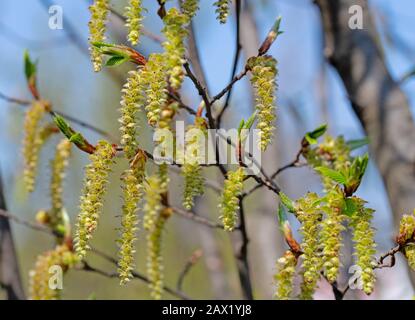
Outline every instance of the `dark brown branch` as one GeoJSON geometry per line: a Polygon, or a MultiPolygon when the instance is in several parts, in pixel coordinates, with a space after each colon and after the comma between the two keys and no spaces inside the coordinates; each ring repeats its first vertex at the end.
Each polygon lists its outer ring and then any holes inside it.
{"type": "Polygon", "coordinates": [[[212,104],[224,96],[228,91],[232,89],[233,85],[238,81],[240,80],[247,74],[249,70],[245,68],[242,72],[235,76],[227,86],[221,91],[216,95],[213,97],[211,102],[212,104]]]}
{"type": "Polygon", "coordinates": [[[208,119],[209,127],[212,129],[216,128],[215,120],[214,119],[212,113],[211,107],[211,103],[209,100],[208,94],[205,87],[203,86],[193,73],[187,61],[186,63],[185,61],[184,65],[183,65],[186,71],[187,75],[191,80],[195,86],[198,91],[199,94],[202,98],[205,104],[206,110],[206,114],[208,119]]]}
{"type": "Polygon", "coordinates": [[[239,227],[241,238],[242,236],[240,249],[236,252],[237,264],[238,272],[240,280],[243,297],[244,299],[253,300],[253,296],[251,280],[250,275],[250,270],[248,258],[248,250],[249,238],[247,233],[244,208],[243,199],[244,198],[240,198],[239,201],[240,225],[239,227]]]}

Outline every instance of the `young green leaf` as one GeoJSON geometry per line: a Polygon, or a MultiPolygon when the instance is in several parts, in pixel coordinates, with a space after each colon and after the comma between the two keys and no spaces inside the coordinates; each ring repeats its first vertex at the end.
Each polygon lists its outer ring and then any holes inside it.
{"type": "Polygon", "coordinates": [[[326,167],[317,167],[314,169],[322,175],[329,178],[334,181],[340,184],[345,184],[347,183],[347,179],[344,175],[343,173],[342,173],[326,167]]]}
{"type": "Polygon", "coordinates": [[[356,212],[357,208],[357,207],[353,199],[351,198],[346,198],[344,203],[343,212],[345,214],[350,217],[356,212]]]}
{"type": "Polygon", "coordinates": [[[350,140],[346,142],[351,151],[362,147],[369,144],[369,138],[365,137],[367,138],[352,140],[350,140]]]}
{"type": "Polygon", "coordinates": [[[109,67],[121,65],[123,63],[128,61],[128,58],[127,58],[123,56],[113,56],[106,61],[105,66],[107,66],[109,67]]]}
{"type": "Polygon", "coordinates": [[[279,193],[280,199],[282,203],[289,211],[289,212],[294,213],[295,211],[294,204],[293,206],[293,201],[286,195],[282,192],[279,193]]]}
{"type": "Polygon", "coordinates": [[[36,63],[31,60],[28,50],[25,50],[24,55],[24,64],[25,74],[27,81],[30,81],[36,74],[36,63]]]}
{"type": "Polygon", "coordinates": [[[256,118],[257,112],[255,111],[248,119],[245,123],[244,125],[244,129],[246,129],[250,130],[256,118]]]}
{"type": "Polygon", "coordinates": [[[323,135],[326,132],[327,128],[327,124],[325,124],[320,126],[314,130],[310,132],[307,132],[304,137],[307,141],[308,143],[312,145],[317,143],[317,139],[323,135]]]}
{"type": "Polygon", "coordinates": [[[352,163],[350,171],[353,178],[358,179],[360,183],[360,181],[362,178],[366,170],[368,163],[369,158],[367,152],[364,156],[360,156],[355,158],[352,163]]]}
{"type": "Polygon", "coordinates": [[[52,116],[55,123],[61,132],[69,139],[75,134],[75,132],[68,124],[63,117],[53,112],[52,111],[52,116]]]}
{"type": "Polygon", "coordinates": [[[238,129],[238,136],[240,137],[241,130],[244,128],[245,121],[246,120],[242,119],[239,124],[238,129]]]}
{"type": "Polygon", "coordinates": [[[287,220],[287,215],[284,206],[281,204],[279,204],[278,215],[278,219],[280,228],[282,229],[284,225],[284,224],[287,220]]]}

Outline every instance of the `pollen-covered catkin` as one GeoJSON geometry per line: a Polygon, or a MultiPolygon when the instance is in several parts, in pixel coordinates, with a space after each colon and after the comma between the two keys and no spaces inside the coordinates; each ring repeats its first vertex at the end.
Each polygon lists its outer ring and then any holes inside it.
{"type": "Polygon", "coordinates": [[[128,33],[127,37],[129,41],[132,45],[137,45],[139,41],[140,33],[142,26],[142,22],[143,18],[142,13],[143,9],[141,0],[129,0],[129,3],[125,10],[126,22],[126,26],[128,29],[128,33]]]}
{"type": "Polygon", "coordinates": [[[145,159],[144,156],[136,162],[134,164],[131,168],[125,171],[122,178],[123,182],[123,201],[121,227],[121,234],[118,241],[120,248],[119,252],[118,271],[121,285],[127,283],[132,277],[132,270],[135,268],[134,257],[135,250],[134,245],[137,239],[137,230],[138,218],[137,213],[138,209],[138,205],[143,193],[143,187],[145,164],[145,159]]]}
{"type": "Polygon", "coordinates": [[[403,250],[404,252],[405,257],[407,258],[408,264],[412,270],[415,270],[415,245],[414,243],[410,243],[406,245],[403,250]]]}
{"type": "Polygon", "coordinates": [[[219,0],[214,3],[214,4],[216,7],[217,18],[222,24],[226,23],[230,10],[230,0],[219,0]]]}
{"type": "Polygon", "coordinates": [[[207,135],[207,131],[203,124],[203,122],[196,120],[196,124],[188,127],[186,141],[185,163],[182,167],[182,173],[185,183],[183,197],[183,206],[189,210],[193,207],[195,197],[203,194],[204,192],[205,179],[203,173],[200,163],[204,160],[202,151],[205,145],[204,143],[207,135]]]}
{"type": "Polygon", "coordinates": [[[50,220],[49,222],[52,228],[57,226],[62,223],[62,216],[63,202],[62,198],[63,188],[63,180],[65,176],[65,171],[67,167],[71,153],[71,149],[72,143],[66,139],[62,139],[56,148],[55,156],[51,163],[51,181],[50,185],[51,195],[51,202],[52,206],[50,214],[50,220]]]}
{"type": "Polygon", "coordinates": [[[166,62],[167,72],[169,78],[169,82],[172,89],[176,90],[180,89],[182,83],[184,78],[184,73],[182,65],[185,61],[184,57],[185,51],[185,46],[184,41],[188,33],[188,32],[185,26],[188,21],[187,15],[180,13],[176,8],[172,8],[167,11],[166,15],[163,19],[164,23],[163,33],[166,39],[163,43],[163,47],[165,51],[164,58],[166,62]]]}
{"type": "Polygon", "coordinates": [[[137,114],[145,100],[144,93],[144,87],[142,75],[142,70],[134,70],[129,72],[129,76],[122,90],[121,106],[120,111],[122,116],[119,118],[121,137],[121,143],[127,159],[131,159],[135,155],[137,148],[137,138],[136,140],[138,124],[137,114]]]}
{"type": "Polygon", "coordinates": [[[91,16],[88,26],[89,26],[89,37],[90,47],[91,59],[93,63],[94,71],[97,72],[101,70],[102,64],[102,58],[101,54],[98,49],[92,46],[92,42],[102,42],[105,40],[106,22],[109,11],[109,0],[95,0],[93,4],[89,8],[91,16]]]}
{"type": "Polygon", "coordinates": [[[221,217],[225,230],[232,231],[236,227],[237,219],[237,215],[239,208],[239,197],[243,191],[243,182],[245,177],[245,173],[244,168],[240,167],[235,171],[229,171],[226,179],[224,183],[224,188],[223,192],[221,196],[219,207],[221,212],[221,217]]]}
{"type": "Polygon", "coordinates": [[[161,253],[162,249],[162,239],[164,227],[168,218],[171,216],[172,212],[171,208],[164,208],[155,218],[154,223],[152,227],[147,236],[147,274],[150,281],[149,286],[151,291],[150,294],[153,299],[160,299],[163,291],[163,282],[164,278],[163,271],[163,258],[161,253]]]}
{"type": "Polygon", "coordinates": [[[39,126],[42,119],[45,113],[45,108],[42,103],[38,101],[34,101],[31,106],[27,111],[25,117],[24,125],[24,129],[23,150],[22,150],[24,162],[24,178],[25,184],[27,191],[32,192],[34,189],[34,185],[36,174],[36,169],[38,160],[39,144],[39,126]]]}
{"type": "Polygon", "coordinates": [[[111,144],[105,141],[99,141],[97,145],[94,153],[90,155],[90,164],[87,165],[85,172],[84,185],[80,201],[80,212],[78,216],[77,229],[75,240],[75,246],[76,252],[80,258],[84,258],[89,247],[89,242],[97,226],[99,217],[103,206],[103,200],[107,187],[108,180],[107,180],[113,161],[114,152],[113,147],[111,144]]]}
{"type": "Polygon", "coordinates": [[[257,127],[260,131],[260,147],[262,151],[265,151],[267,147],[271,142],[274,129],[274,122],[276,118],[275,111],[276,92],[277,86],[276,78],[277,74],[277,62],[273,57],[269,56],[251,57],[247,64],[250,65],[252,73],[251,83],[255,91],[256,106],[258,121],[257,127]]]}
{"type": "Polygon", "coordinates": [[[157,175],[153,175],[147,178],[147,183],[145,189],[145,204],[143,210],[144,212],[143,225],[146,230],[151,230],[155,223],[158,214],[161,209],[161,195],[162,191],[160,177],[157,175]]]}
{"type": "Polygon", "coordinates": [[[147,118],[149,125],[155,127],[159,123],[161,111],[165,105],[167,100],[167,87],[165,63],[165,59],[162,54],[154,53],[149,56],[147,63],[142,70],[140,75],[143,79],[142,80],[145,89],[146,101],[145,108],[147,112],[147,118]]]}
{"type": "Polygon", "coordinates": [[[182,166],[182,174],[185,180],[185,184],[183,196],[183,205],[188,211],[192,208],[194,204],[194,197],[204,194],[204,186],[205,180],[203,174],[202,169],[200,165],[196,163],[187,163],[182,166]]]}
{"type": "Polygon", "coordinates": [[[319,226],[321,218],[321,210],[317,204],[319,198],[317,194],[313,193],[309,193],[304,197],[299,199],[296,203],[295,207],[298,219],[301,223],[300,233],[304,236],[301,244],[302,256],[302,275],[303,281],[301,285],[301,290],[300,299],[307,300],[312,299],[318,281],[320,277],[321,263],[321,258],[319,255],[319,226]]]}
{"type": "Polygon", "coordinates": [[[295,273],[297,262],[297,258],[292,251],[288,250],[282,257],[278,259],[277,264],[277,272],[274,277],[277,285],[277,289],[274,295],[276,299],[281,300],[290,300],[293,289],[293,285],[295,273]]]}
{"type": "Polygon", "coordinates": [[[38,256],[33,270],[30,271],[29,276],[29,294],[31,300],[55,300],[59,299],[61,290],[57,290],[50,287],[49,282],[51,277],[50,268],[54,266],[59,266],[65,271],[69,268],[74,266],[78,261],[77,257],[73,253],[65,244],[61,245],[58,245],[54,250],[48,251],[38,256]]]}
{"type": "Polygon", "coordinates": [[[342,247],[342,238],[341,234],[345,229],[342,223],[346,217],[342,211],[344,204],[343,192],[338,188],[331,190],[326,196],[327,204],[321,208],[325,213],[325,218],[322,222],[320,236],[323,249],[322,253],[323,259],[323,265],[324,273],[328,281],[332,283],[336,281],[339,271],[340,265],[340,251],[342,247]]]}
{"type": "Polygon", "coordinates": [[[414,239],[415,227],[415,215],[408,215],[404,214],[400,222],[399,235],[400,239],[401,237],[400,241],[403,244],[409,240],[414,239]]]}
{"type": "Polygon", "coordinates": [[[353,200],[356,206],[356,212],[352,215],[350,224],[353,229],[354,254],[357,260],[356,263],[361,269],[361,278],[363,285],[363,291],[368,295],[372,293],[375,283],[375,276],[374,267],[376,263],[374,255],[376,252],[376,244],[374,240],[374,231],[371,226],[371,222],[374,210],[364,207],[364,200],[353,196],[353,200]]]}
{"type": "Polygon", "coordinates": [[[189,20],[190,20],[195,16],[197,11],[199,8],[199,0],[183,0],[181,8],[182,12],[186,15],[189,20]]]}
{"type": "Polygon", "coordinates": [[[397,240],[399,244],[403,247],[403,252],[408,261],[408,265],[415,271],[415,245],[414,241],[415,231],[415,211],[413,215],[403,215],[403,216],[400,222],[399,235],[397,240]]]}

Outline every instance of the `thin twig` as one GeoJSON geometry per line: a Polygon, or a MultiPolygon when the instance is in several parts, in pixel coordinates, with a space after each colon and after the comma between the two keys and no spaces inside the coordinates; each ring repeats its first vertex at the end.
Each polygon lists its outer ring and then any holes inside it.
{"type": "MultiPolygon", "coordinates": [[[[104,130],[73,116],[72,116],[60,111],[53,110],[55,113],[63,117],[73,123],[90,130],[95,132],[109,139],[113,142],[115,141],[115,138],[110,135],[109,133],[104,130]]],[[[26,107],[28,106],[33,102],[28,100],[8,96],[0,92],[0,99],[13,103],[15,103],[23,107],[26,107]]]]}
{"type": "MultiPolygon", "coordinates": [[[[119,277],[118,273],[114,272],[110,272],[91,266],[88,262],[84,261],[83,264],[82,268],[79,268],[80,271],[93,272],[106,277],[111,278],[117,278],[119,277]]],[[[189,300],[189,296],[188,298],[184,293],[179,290],[176,290],[171,288],[167,286],[164,286],[163,289],[167,292],[181,299],[185,300],[189,300]]],[[[146,277],[140,273],[139,273],[135,271],[132,272],[133,278],[133,279],[137,279],[142,281],[146,283],[150,283],[150,280],[146,277]]],[[[107,255],[101,255],[103,258],[111,262],[114,262],[113,259],[107,259],[107,255]]]]}
{"type": "Polygon", "coordinates": [[[211,228],[224,229],[223,225],[219,223],[216,223],[208,219],[198,215],[190,211],[189,211],[175,207],[171,207],[172,210],[179,215],[190,220],[192,220],[200,224],[207,226],[211,228]]]}
{"type": "Polygon", "coordinates": [[[201,249],[196,249],[192,254],[186,263],[183,269],[180,273],[178,279],[176,287],[178,291],[182,291],[183,283],[185,278],[191,269],[198,261],[202,256],[203,253],[201,249]]]}
{"type": "MultiPolygon", "coordinates": [[[[231,81],[233,80],[236,74],[236,72],[242,47],[240,39],[240,12],[241,4],[240,0],[236,0],[236,44],[235,53],[232,70],[231,75],[231,81]]],[[[222,118],[230,102],[230,100],[232,93],[232,91],[233,85],[229,90],[223,107],[217,117],[217,123],[218,127],[220,127],[222,118]]]]}
{"type": "Polygon", "coordinates": [[[206,110],[206,114],[208,119],[209,125],[211,129],[217,128],[216,127],[215,121],[212,114],[211,106],[211,102],[209,100],[208,94],[205,88],[193,73],[190,67],[188,62],[185,62],[183,65],[186,71],[187,76],[189,77],[194,84],[199,94],[202,98],[205,104],[206,110]]]}
{"type": "Polygon", "coordinates": [[[212,104],[218,100],[223,96],[230,90],[231,90],[233,86],[236,82],[240,80],[247,74],[249,70],[245,68],[242,72],[235,76],[225,88],[216,95],[213,97],[211,102],[212,104]]]}
{"type": "Polygon", "coordinates": [[[2,209],[0,209],[0,216],[4,217],[19,224],[34,230],[36,230],[55,236],[59,235],[51,229],[44,225],[36,222],[32,222],[21,218],[9,212],[2,209]]]}

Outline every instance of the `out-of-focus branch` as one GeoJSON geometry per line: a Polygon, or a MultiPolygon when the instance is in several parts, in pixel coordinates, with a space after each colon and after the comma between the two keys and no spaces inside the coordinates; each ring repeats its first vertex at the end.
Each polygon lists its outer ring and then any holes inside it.
{"type": "Polygon", "coordinates": [[[11,228],[8,217],[3,216],[2,213],[6,213],[6,206],[2,178],[0,173],[0,285],[6,290],[7,300],[21,300],[25,299],[25,295],[22,284],[17,256],[16,252],[11,228]]]}
{"type": "Polygon", "coordinates": [[[175,207],[171,207],[172,210],[177,214],[185,218],[196,222],[203,225],[213,228],[223,229],[224,228],[222,224],[217,223],[210,221],[210,220],[203,217],[199,216],[194,213],[190,211],[186,211],[186,210],[175,207]]]}
{"type": "Polygon", "coordinates": [[[192,268],[199,260],[202,256],[203,253],[201,249],[198,249],[193,252],[191,256],[186,263],[183,269],[180,273],[178,279],[176,288],[178,289],[176,290],[182,291],[183,283],[185,278],[192,268]]]}
{"type": "MultiPolygon", "coordinates": [[[[108,278],[118,278],[119,276],[117,272],[109,272],[98,268],[91,265],[85,261],[82,267],[77,270],[96,273],[100,275],[104,276],[108,278]]],[[[189,297],[179,290],[174,289],[164,285],[163,289],[167,292],[176,297],[185,300],[189,300],[189,297]]],[[[136,271],[132,271],[133,279],[137,279],[146,283],[150,283],[149,279],[140,273],[136,271]]],[[[99,251],[95,250],[94,252],[99,255],[106,260],[113,263],[113,264],[117,265],[117,261],[111,257],[105,254],[103,254],[99,251]]]]}
{"type": "MultiPolygon", "coordinates": [[[[55,113],[63,117],[73,123],[90,130],[95,132],[109,139],[114,142],[116,140],[115,137],[113,137],[106,131],[96,126],[85,121],[60,111],[53,110],[55,113]]],[[[22,99],[8,96],[0,92],[0,99],[13,103],[15,103],[21,106],[26,107],[32,103],[32,101],[22,99]]]]}

